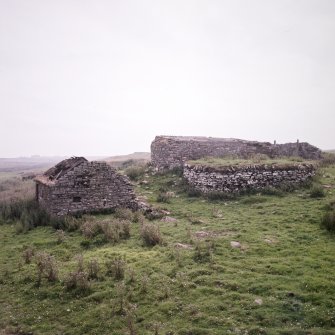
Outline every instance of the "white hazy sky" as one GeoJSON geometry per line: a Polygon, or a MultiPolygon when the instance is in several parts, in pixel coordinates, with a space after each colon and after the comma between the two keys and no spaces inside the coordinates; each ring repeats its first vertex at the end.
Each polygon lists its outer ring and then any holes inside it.
{"type": "Polygon", "coordinates": [[[282,142],[307,141],[324,149],[335,148],[335,0],[130,0],[0,0],[0,158],[35,154],[46,155],[111,155],[150,150],[150,144],[155,135],[198,135],[218,137],[233,137],[253,140],[282,142]]]}

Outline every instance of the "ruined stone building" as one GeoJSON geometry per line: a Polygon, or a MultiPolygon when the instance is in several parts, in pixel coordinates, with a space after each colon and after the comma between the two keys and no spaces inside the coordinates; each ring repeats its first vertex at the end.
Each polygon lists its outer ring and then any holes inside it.
{"type": "Polygon", "coordinates": [[[47,171],[42,175],[35,178],[36,184],[36,198],[40,205],[46,209],[49,213],[56,215],[63,215],[76,213],[101,211],[108,209],[112,210],[118,207],[125,207],[133,209],[137,209],[137,203],[135,194],[131,185],[127,177],[116,172],[116,170],[104,162],[99,162],[95,161],[91,162],[82,157],[74,157],[62,161],[47,171]]]}
{"type": "Polygon", "coordinates": [[[305,159],[319,159],[321,156],[321,150],[305,142],[299,143],[273,144],[266,142],[249,141],[245,140],[228,138],[195,137],[177,136],[157,136],[151,145],[151,161],[153,166],[160,170],[165,169],[170,169],[183,166],[186,161],[199,159],[205,157],[216,157],[233,156],[241,158],[247,158],[255,154],[265,154],[273,158],[283,156],[299,156],[305,159]]]}

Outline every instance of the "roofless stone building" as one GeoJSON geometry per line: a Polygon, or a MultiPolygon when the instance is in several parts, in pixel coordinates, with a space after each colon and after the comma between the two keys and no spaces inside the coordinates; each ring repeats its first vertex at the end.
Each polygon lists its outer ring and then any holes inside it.
{"type": "Polygon", "coordinates": [[[125,207],[136,210],[138,206],[133,188],[128,178],[116,172],[116,170],[104,162],[99,162],[95,161],[91,162],[87,161],[84,157],[74,157],[62,161],[47,171],[42,175],[35,178],[36,186],[36,198],[40,205],[53,215],[62,215],[87,212],[93,212],[107,210],[112,210],[118,207],[125,207]]]}
{"type": "Polygon", "coordinates": [[[178,136],[157,136],[151,145],[151,159],[153,166],[160,170],[165,169],[170,169],[183,166],[186,161],[190,160],[194,160],[206,157],[217,157],[234,156],[240,158],[247,158],[255,154],[264,154],[272,158],[284,156],[299,156],[305,159],[319,159],[321,156],[321,150],[305,142],[301,143],[298,141],[295,143],[277,144],[273,144],[266,142],[249,141],[245,140],[229,138],[196,137],[178,136]]]}

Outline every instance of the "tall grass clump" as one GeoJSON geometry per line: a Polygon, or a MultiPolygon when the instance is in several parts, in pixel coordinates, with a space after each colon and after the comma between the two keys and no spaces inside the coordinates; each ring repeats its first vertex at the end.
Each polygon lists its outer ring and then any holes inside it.
{"type": "Polygon", "coordinates": [[[88,262],[88,278],[91,279],[98,279],[98,278],[100,271],[100,265],[97,259],[93,259],[88,262]]]}
{"type": "Polygon", "coordinates": [[[35,249],[32,247],[26,247],[23,252],[22,255],[22,256],[24,260],[25,264],[30,264],[32,260],[35,255],[35,249]]]}
{"type": "Polygon", "coordinates": [[[334,209],[326,212],[323,216],[320,224],[321,228],[325,229],[329,232],[333,234],[335,234],[335,211],[334,209]]]}
{"type": "Polygon", "coordinates": [[[157,245],[162,244],[163,241],[161,233],[158,225],[150,223],[146,223],[142,225],[140,232],[141,237],[143,241],[146,246],[153,246],[157,245]]]}
{"type": "Polygon", "coordinates": [[[135,223],[138,223],[143,224],[145,222],[145,218],[144,214],[140,211],[137,211],[133,213],[133,220],[131,220],[135,223]]]}
{"type": "Polygon", "coordinates": [[[92,239],[100,233],[102,232],[101,227],[99,222],[92,220],[87,220],[81,225],[80,230],[83,236],[88,239],[92,239]]]}
{"type": "Polygon", "coordinates": [[[64,230],[60,229],[57,229],[55,233],[57,241],[57,244],[60,244],[64,242],[66,238],[64,230]]]}
{"type": "Polygon", "coordinates": [[[205,242],[200,241],[196,241],[195,246],[194,253],[193,257],[194,261],[201,263],[207,263],[211,261],[212,261],[213,257],[214,245],[214,241],[203,241],[205,242]]]}
{"type": "Polygon", "coordinates": [[[199,197],[203,194],[201,192],[197,190],[184,179],[179,183],[180,190],[182,193],[186,193],[188,197],[199,197]]]}
{"type": "Polygon", "coordinates": [[[80,229],[84,237],[91,240],[100,235],[104,241],[107,242],[117,243],[121,240],[124,240],[130,238],[131,230],[131,223],[127,220],[113,219],[106,221],[100,221],[89,220],[85,221],[82,225],[80,229]]]}
{"type": "Polygon", "coordinates": [[[121,280],[125,278],[126,263],[125,259],[120,256],[117,256],[116,258],[106,261],[107,275],[114,277],[115,280],[121,280]]]}
{"type": "Polygon", "coordinates": [[[41,252],[37,254],[36,253],[35,260],[37,271],[37,283],[38,287],[41,284],[42,278],[46,278],[49,282],[55,282],[58,278],[58,268],[54,257],[51,255],[45,252],[41,252]]]}
{"type": "Polygon", "coordinates": [[[86,292],[90,290],[90,284],[88,278],[88,274],[84,271],[73,271],[75,272],[70,272],[65,279],[64,284],[65,282],[65,288],[68,290],[75,290],[82,293],[86,292]]]}
{"type": "Polygon", "coordinates": [[[125,174],[133,181],[138,181],[145,173],[145,166],[137,165],[138,166],[134,165],[136,166],[131,166],[125,169],[125,174]]]}
{"type": "Polygon", "coordinates": [[[24,233],[35,227],[40,226],[45,226],[51,224],[52,220],[51,216],[47,213],[45,209],[41,208],[36,200],[32,199],[27,200],[14,200],[7,202],[0,203],[0,219],[6,222],[16,222],[15,229],[17,233],[24,233]]]}
{"type": "MultiPolygon", "coordinates": [[[[84,266],[84,260],[81,254],[77,258],[77,268],[75,271],[69,272],[64,281],[66,290],[74,290],[79,293],[85,293],[89,291],[90,289],[90,284],[89,279],[90,271],[89,272],[85,271],[84,266]]],[[[95,274],[97,275],[97,271],[95,274]]],[[[90,265],[89,268],[90,269],[90,265]]]]}
{"type": "Polygon", "coordinates": [[[74,217],[66,216],[59,217],[55,216],[50,216],[49,219],[49,224],[56,230],[61,230],[70,232],[75,231],[79,228],[80,224],[80,220],[74,217]]]}
{"type": "Polygon", "coordinates": [[[272,186],[267,186],[269,187],[262,188],[260,191],[261,194],[266,195],[279,197],[283,197],[284,195],[284,191],[280,189],[276,188],[272,186]]]}
{"type": "Polygon", "coordinates": [[[133,219],[133,213],[130,209],[126,208],[120,208],[122,207],[115,209],[115,214],[114,214],[116,218],[118,218],[122,220],[127,220],[132,221],[133,219]]]}
{"type": "Polygon", "coordinates": [[[327,152],[322,154],[322,158],[319,163],[320,166],[322,167],[326,167],[330,166],[335,165],[335,154],[333,153],[327,152]]]}
{"type": "Polygon", "coordinates": [[[234,193],[221,192],[217,191],[214,191],[207,193],[206,196],[209,200],[213,201],[220,200],[231,200],[235,199],[237,195],[234,193]]]}
{"type": "Polygon", "coordinates": [[[162,203],[169,203],[171,198],[171,195],[166,192],[160,192],[157,197],[156,201],[162,203]]]}
{"type": "Polygon", "coordinates": [[[317,184],[314,184],[311,189],[310,192],[310,197],[313,198],[320,198],[325,196],[325,192],[322,186],[317,184]]]}
{"type": "Polygon", "coordinates": [[[102,222],[100,226],[103,233],[105,239],[110,242],[115,243],[119,242],[120,240],[124,240],[130,238],[130,222],[125,220],[122,220],[117,219],[107,222],[102,222]]]}
{"type": "Polygon", "coordinates": [[[254,154],[253,154],[249,157],[247,158],[249,159],[255,163],[258,163],[259,164],[266,161],[270,159],[270,157],[268,155],[260,153],[256,153],[254,154]]]}
{"type": "Polygon", "coordinates": [[[27,200],[13,200],[6,202],[0,203],[0,216],[3,220],[8,221],[13,221],[18,220],[25,214],[29,215],[32,220],[38,225],[46,224],[48,220],[48,216],[45,210],[41,209],[38,204],[36,200],[32,199],[27,200]]]}

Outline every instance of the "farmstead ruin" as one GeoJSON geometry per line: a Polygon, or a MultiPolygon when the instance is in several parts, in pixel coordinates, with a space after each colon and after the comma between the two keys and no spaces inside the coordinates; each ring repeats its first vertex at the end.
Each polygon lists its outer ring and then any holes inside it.
{"type": "Polygon", "coordinates": [[[206,157],[222,157],[233,156],[237,158],[248,158],[253,155],[258,154],[263,154],[272,158],[286,156],[295,156],[307,159],[319,159],[321,156],[321,150],[305,142],[299,143],[273,144],[266,142],[249,141],[245,140],[229,138],[195,137],[177,136],[157,136],[151,145],[151,160],[154,167],[159,170],[170,169],[177,167],[182,167],[187,160],[195,160],[206,157]]]}
{"type": "MultiPolygon", "coordinates": [[[[157,170],[183,168],[183,176],[191,187],[203,193],[218,192],[238,192],[250,189],[261,189],[267,187],[278,187],[283,184],[300,184],[304,182],[315,174],[315,165],[310,162],[297,162],[287,161],[284,165],[279,157],[300,157],[304,159],[313,160],[321,158],[321,150],[307,143],[299,143],[273,144],[266,142],[247,141],[238,139],[232,139],[196,137],[157,136],[151,145],[151,164],[157,170]],[[225,158],[230,157],[243,159],[245,161],[241,164],[223,162],[221,166],[212,166],[205,161],[199,163],[199,159],[207,157],[225,158]],[[256,155],[279,159],[276,163],[269,159],[265,161],[256,163],[252,161],[247,163],[246,159],[256,155]]],[[[137,198],[128,177],[119,173],[112,167],[105,162],[94,161],[90,162],[83,157],[73,157],[62,161],[41,175],[35,178],[36,186],[36,198],[41,207],[45,208],[50,214],[59,216],[70,214],[91,212],[112,211],[120,206],[134,210],[147,208],[137,198]]]]}
{"type": "Polygon", "coordinates": [[[157,136],[151,145],[152,165],[158,170],[182,168],[184,178],[192,188],[203,193],[220,192],[228,193],[241,192],[249,190],[258,190],[270,187],[280,187],[286,184],[297,185],[305,182],[315,175],[315,165],[309,162],[300,162],[286,161],[284,164],[280,157],[299,157],[305,160],[316,160],[321,158],[321,150],[307,143],[300,143],[272,144],[268,142],[260,142],[226,138],[167,136],[157,136]],[[204,159],[200,164],[198,160],[205,157],[222,158],[221,165],[212,165],[204,159]],[[255,162],[246,160],[256,156],[267,157],[264,161],[255,162]],[[224,161],[225,158],[233,158],[232,162],[224,161]],[[243,161],[236,165],[236,158],[243,161]],[[271,161],[271,158],[278,161],[271,161]]]}
{"type": "Polygon", "coordinates": [[[89,162],[83,157],[74,157],[62,161],[47,171],[43,175],[35,177],[36,187],[36,198],[40,205],[53,215],[62,215],[78,213],[112,210],[118,207],[125,207],[136,210],[138,206],[137,200],[131,184],[127,177],[116,172],[116,170],[104,162],[93,161],[89,162]]]}

